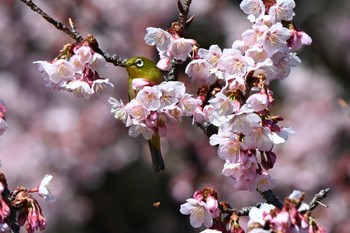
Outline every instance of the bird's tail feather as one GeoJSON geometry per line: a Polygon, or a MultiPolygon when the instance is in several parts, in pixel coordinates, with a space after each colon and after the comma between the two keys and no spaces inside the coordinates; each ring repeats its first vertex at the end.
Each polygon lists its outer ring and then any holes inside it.
{"type": "Polygon", "coordinates": [[[152,161],[153,167],[156,172],[159,172],[165,169],[165,167],[162,155],[160,148],[160,137],[158,136],[152,136],[152,139],[148,141],[149,146],[152,159],[152,161]]]}

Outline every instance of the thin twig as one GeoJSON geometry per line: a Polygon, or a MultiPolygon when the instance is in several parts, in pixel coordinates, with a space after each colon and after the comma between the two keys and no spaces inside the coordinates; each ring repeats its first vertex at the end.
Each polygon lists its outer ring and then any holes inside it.
{"type": "Polygon", "coordinates": [[[185,32],[186,29],[193,19],[193,16],[188,19],[188,15],[190,7],[192,0],[185,0],[183,4],[182,4],[180,0],[178,0],[179,18],[179,23],[182,32],[185,32]]]}
{"type": "Polygon", "coordinates": [[[30,0],[19,0],[21,1],[31,8],[33,11],[39,14],[47,21],[54,26],[59,30],[62,31],[78,42],[84,41],[83,40],[83,38],[74,28],[72,29],[69,28],[62,23],[54,19],[40,8],[34,3],[30,0]]]}
{"type": "Polygon", "coordinates": [[[328,207],[328,206],[321,203],[320,201],[325,198],[326,198],[327,195],[330,190],[329,186],[328,188],[323,189],[319,191],[319,192],[315,194],[314,198],[312,200],[309,205],[309,210],[311,211],[315,209],[318,205],[322,205],[326,207],[328,207]]]}

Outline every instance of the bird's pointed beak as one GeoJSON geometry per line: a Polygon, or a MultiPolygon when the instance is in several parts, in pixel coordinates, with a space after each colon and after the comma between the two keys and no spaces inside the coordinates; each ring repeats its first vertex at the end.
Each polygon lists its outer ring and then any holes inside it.
{"type": "Polygon", "coordinates": [[[130,64],[128,59],[124,59],[122,62],[121,66],[126,68],[127,67],[128,67],[132,64],[130,64]]]}

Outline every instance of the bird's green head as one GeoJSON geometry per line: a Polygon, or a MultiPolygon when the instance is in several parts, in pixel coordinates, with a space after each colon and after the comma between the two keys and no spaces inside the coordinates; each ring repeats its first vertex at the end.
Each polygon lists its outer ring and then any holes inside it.
{"type": "Polygon", "coordinates": [[[160,70],[156,65],[156,64],[147,58],[140,56],[136,56],[138,57],[133,57],[129,59],[125,62],[123,66],[125,67],[129,75],[129,78],[133,79],[136,78],[144,78],[152,81],[156,83],[157,83],[161,82],[162,78],[162,74],[160,70]]]}

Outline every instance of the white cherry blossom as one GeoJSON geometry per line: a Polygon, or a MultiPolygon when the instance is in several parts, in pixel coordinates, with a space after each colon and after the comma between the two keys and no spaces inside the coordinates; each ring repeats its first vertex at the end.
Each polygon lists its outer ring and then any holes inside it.
{"type": "Polygon", "coordinates": [[[188,198],[190,199],[186,199],[187,203],[181,205],[180,207],[180,211],[181,213],[186,215],[190,215],[190,222],[193,227],[197,228],[201,227],[203,224],[207,227],[209,227],[212,225],[213,219],[212,221],[212,216],[210,212],[207,207],[205,202],[197,200],[193,198],[188,198]]]}

